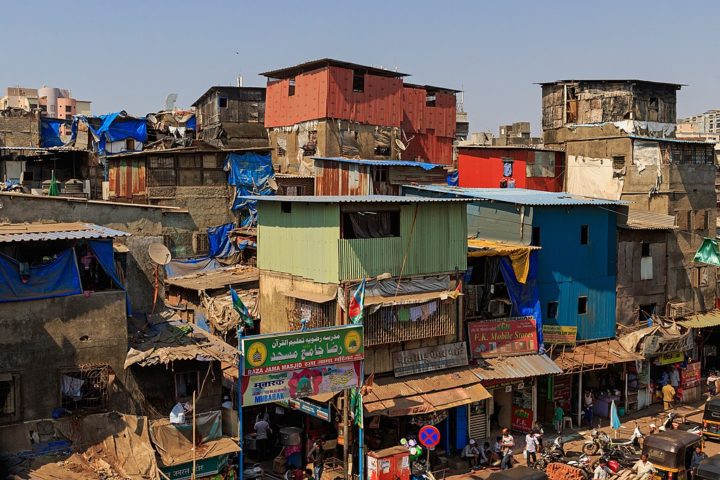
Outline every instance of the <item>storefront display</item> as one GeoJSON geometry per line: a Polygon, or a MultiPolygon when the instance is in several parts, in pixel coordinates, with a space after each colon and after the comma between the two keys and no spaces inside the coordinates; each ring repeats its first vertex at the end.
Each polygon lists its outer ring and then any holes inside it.
{"type": "Polygon", "coordinates": [[[513,398],[511,418],[511,430],[524,433],[530,432],[533,425],[533,391],[532,387],[526,388],[524,384],[520,384],[513,391],[513,398]]]}
{"type": "Polygon", "coordinates": [[[682,401],[686,403],[689,402],[693,402],[699,399],[702,393],[701,382],[701,362],[693,362],[688,364],[685,368],[680,371],[681,375],[682,401]]]}

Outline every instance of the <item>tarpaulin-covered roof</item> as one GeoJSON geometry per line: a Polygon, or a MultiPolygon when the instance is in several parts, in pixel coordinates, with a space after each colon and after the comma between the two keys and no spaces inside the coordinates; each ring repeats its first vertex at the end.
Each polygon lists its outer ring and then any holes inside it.
{"type": "Polygon", "coordinates": [[[601,368],[606,368],[608,365],[639,360],[643,360],[643,357],[633,352],[628,351],[615,339],[601,341],[579,345],[573,349],[564,351],[554,360],[565,372],[570,372],[580,370],[589,370],[601,368]]]}
{"type": "Polygon", "coordinates": [[[207,272],[203,272],[186,276],[167,278],[165,284],[182,288],[199,291],[204,290],[217,289],[237,284],[253,282],[259,280],[259,271],[257,268],[248,266],[235,266],[207,272]]]}
{"type": "Polygon", "coordinates": [[[196,326],[181,320],[170,312],[164,312],[160,314],[149,316],[147,323],[136,323],[130,336],[130,348],[127,354],[124,367],[128,368],[134,364],[142,367],[161,364],[168,364],[174,361],[183,360],[214,361],[238,362],[238,353],[237,349],[196,326]]]}
{"type": "Polygon", "coordinates": [[[38,241],[67,240],[90,239],[100,239],[130,236],[130,233],[112,229],[94,224],[78,222],[71,223],[36,223],[8,224],[0,225],[0,243],[9,242],[38,241]]]}
{"type": "Polygon", "coordinates": [[[514,244],[478,238],[468,238],[468,256],[473,257],[496,256],[506,256],[510,258],[513,270],[518,281],[523,284],[526,282],[530,266],[530,252],[534,250],[538,250],[542,247],[528,245],[514,244]]]}
{"type": "Polygon", "coordinates": [[[77,139],[78,124],[82,123],[86,125],[90,133],[97,144],[98,152],[104,155],[106,143],[124,140],[129,138],[141,142],[147,142],[147,124],[145,118],[140,119],[130,116],[124,111],[110,113],[106,115],[94,116],[76,115],[73,119],[71,144],[77,139]]]}
{"type": "Polygon", "coordinates": [[[632,352],[636,352],[642,355],[646,358],[656,356],[668,352],[684,351],[694,347],[694,337],[691,333],[691,330],[683,331],[676,323],[669,326],[656,325],[638,330],[624,335],[618,338],[619,343],[628,351],[632,352]]]}
{"type": "Polygon", "coordinates": [[[670,215],[652,212],[633,210],[629,210],[625,223],[619,223],[618,227],[636,230],[675,230],[678,228],[675,224],[675,217],[670,215]]]}
{"type": "Polygon", "coordinates": [[[563,373],[562,369],[545,354],[531,354],[529,355],[511,356],[483,359],[482,364],[473,370],[475,375],[482,380],[500,380],[505,379],[528,378],[551,374],[558,374],[563,373]]]}
{"type": "Polygon", "coordinates": [[[434,164],[430,163],[401,160],[380,160],[360,159],[356,159],[340,157],[312,157],[314,160],[323,161],[353,164],[375,166],[388,166],[411,167],[417,167],[427,171],[437,168],[451,167],[451,165],[434,164]]]}
{"type": "Polygon", "coordinates": [[[229,153],[226,159],[225,170],[229,171],[228,184],[235,187],[235,192],[232,209],[240,214],[241,226],[250,226],[257,223],[257,198],[272,198],[275,194],[277,187],[274,177],[274,171],[270,153],[247,152],[243,153],[229,153]]]}
{"type": "Polygon", "coordinates": [[[686,328],[707,328],[709,327],[720,326],[720,310],[715,309],[703,314],[694,315],[684,320],[676,322],[680,325],[686,328]]]}
{"type": "Polygon", "coordinates": [[[465,366],[462,370],[435,372],[405,377],[401,379],[391,378],[379,378],[375,380],[375,384],[367,387],[368,392],[363,398],[363,405],[367,416],[383,415],[388,416],[398,416],[422,414],[429,413],[475,402],[492,397],[490,393],[481,385],[478,378],[465,366]]]}

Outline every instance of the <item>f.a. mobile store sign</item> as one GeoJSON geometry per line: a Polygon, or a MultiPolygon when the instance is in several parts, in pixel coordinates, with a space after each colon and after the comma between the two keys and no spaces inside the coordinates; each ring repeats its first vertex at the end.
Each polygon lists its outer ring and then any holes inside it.
{"type": "Polygon", "coordinates": [[[515,355],[537,353],[538,347],[536,321],[532,316],[480,320],[468,323],[468,339],[472,359],[489,358],[507,355],[515,355]]]}

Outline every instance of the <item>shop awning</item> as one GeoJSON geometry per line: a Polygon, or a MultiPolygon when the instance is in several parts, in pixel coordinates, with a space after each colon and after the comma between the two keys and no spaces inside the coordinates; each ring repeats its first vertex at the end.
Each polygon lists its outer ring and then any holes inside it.
{"type": "Polygon", "coordinates": [[[415,293],[391,296],[369,296],[365,297],[364,304],[366,306],[371,306],[375,305],[386,306],[416,304],[428,302],[434,300],[444,300],[449,298],[453,298],[457,296],[457,292],[453,291],[443,290],[444,291],[415,293]]]}
{"type": "Polygon", "coordinates": [[[685,320],[676,323],[686,328],[707,328],[716,326],[720,326],[720,310],[713,310],[703,314],[695,315],[685,320]]]}
{"type": "Polygon", "coordinates": [[[495,380],[524,378],[554,374],[559,374],[563,373],[562,369],[545,354],[530,354],[532,355],[509,356],[485,359],[482,362],[483,364],[473,369],[474,374],[481,380],[495,380]]]}
{"type": "Polygon", "coordinates": [[[314,292],[311,292],[299,290],[292,290],[284,292],[284,296],[298,299],[320,304],[326,303],[331,301],[336,298],[336,294],[332,294],[332,295],[314,292]]]}
{"type": "Polygon", "coordinates": [[[490,398],[491,394],[481,385],[477,377],[468,368],[456,371],[436,372],[401,378],[382,378],[376,379],[375,384],[369,387],[369,392],[364,396],[363,401],[366,416],[373,416],[382,415],[394,417],[399,416],[425,414],[448,409],[490,398]]]}
{"type": "Polygon", "coordinates": [[[468,256],[473,257],[496,256],[505,256],[509,257],[516,277],[521,284],[526,282],[529,269],[530,252],[534,250],[539,250],[541,247],[519,244],[515,244],[500,242],[485,239],[471,238],[468,241],[468,256]]]}
{"type": "Polygon", "coordinates": [[[582,370],[589,370],[606,368],[609,365],[634,361],[643,360],[642,356],[633,352],[628,351],[615,339],[590,343],[576,346],[574,349],[561,352],[554,361],[566,372],[570,372],[582,370]]]}

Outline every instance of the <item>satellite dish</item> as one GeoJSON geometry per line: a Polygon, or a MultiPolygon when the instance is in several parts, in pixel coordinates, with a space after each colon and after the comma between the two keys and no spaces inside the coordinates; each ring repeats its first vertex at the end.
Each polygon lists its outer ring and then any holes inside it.
{"type": "Polygon", "coordinates": [[[173,111],[175,107],[176,101],[177,103],[178,94],[176,93],[171,93],[167,95],[165,102],[165,110],[168,111],[173,111]]]}
{"type": "Polygon", "coordinates": [[[400,139],[395,139],[395,143],[399,150],[401,151],[405,151],[407,147],[406,146],[400,139]]]}
{"type": "Polygon", "coordinates": [[[165,265],[169,264],[172,258],[171,253],[165,245],[161,243],[154,243],[148,246],[148,252],[149,256],[153,262],[159,265],[165,265]]]}

